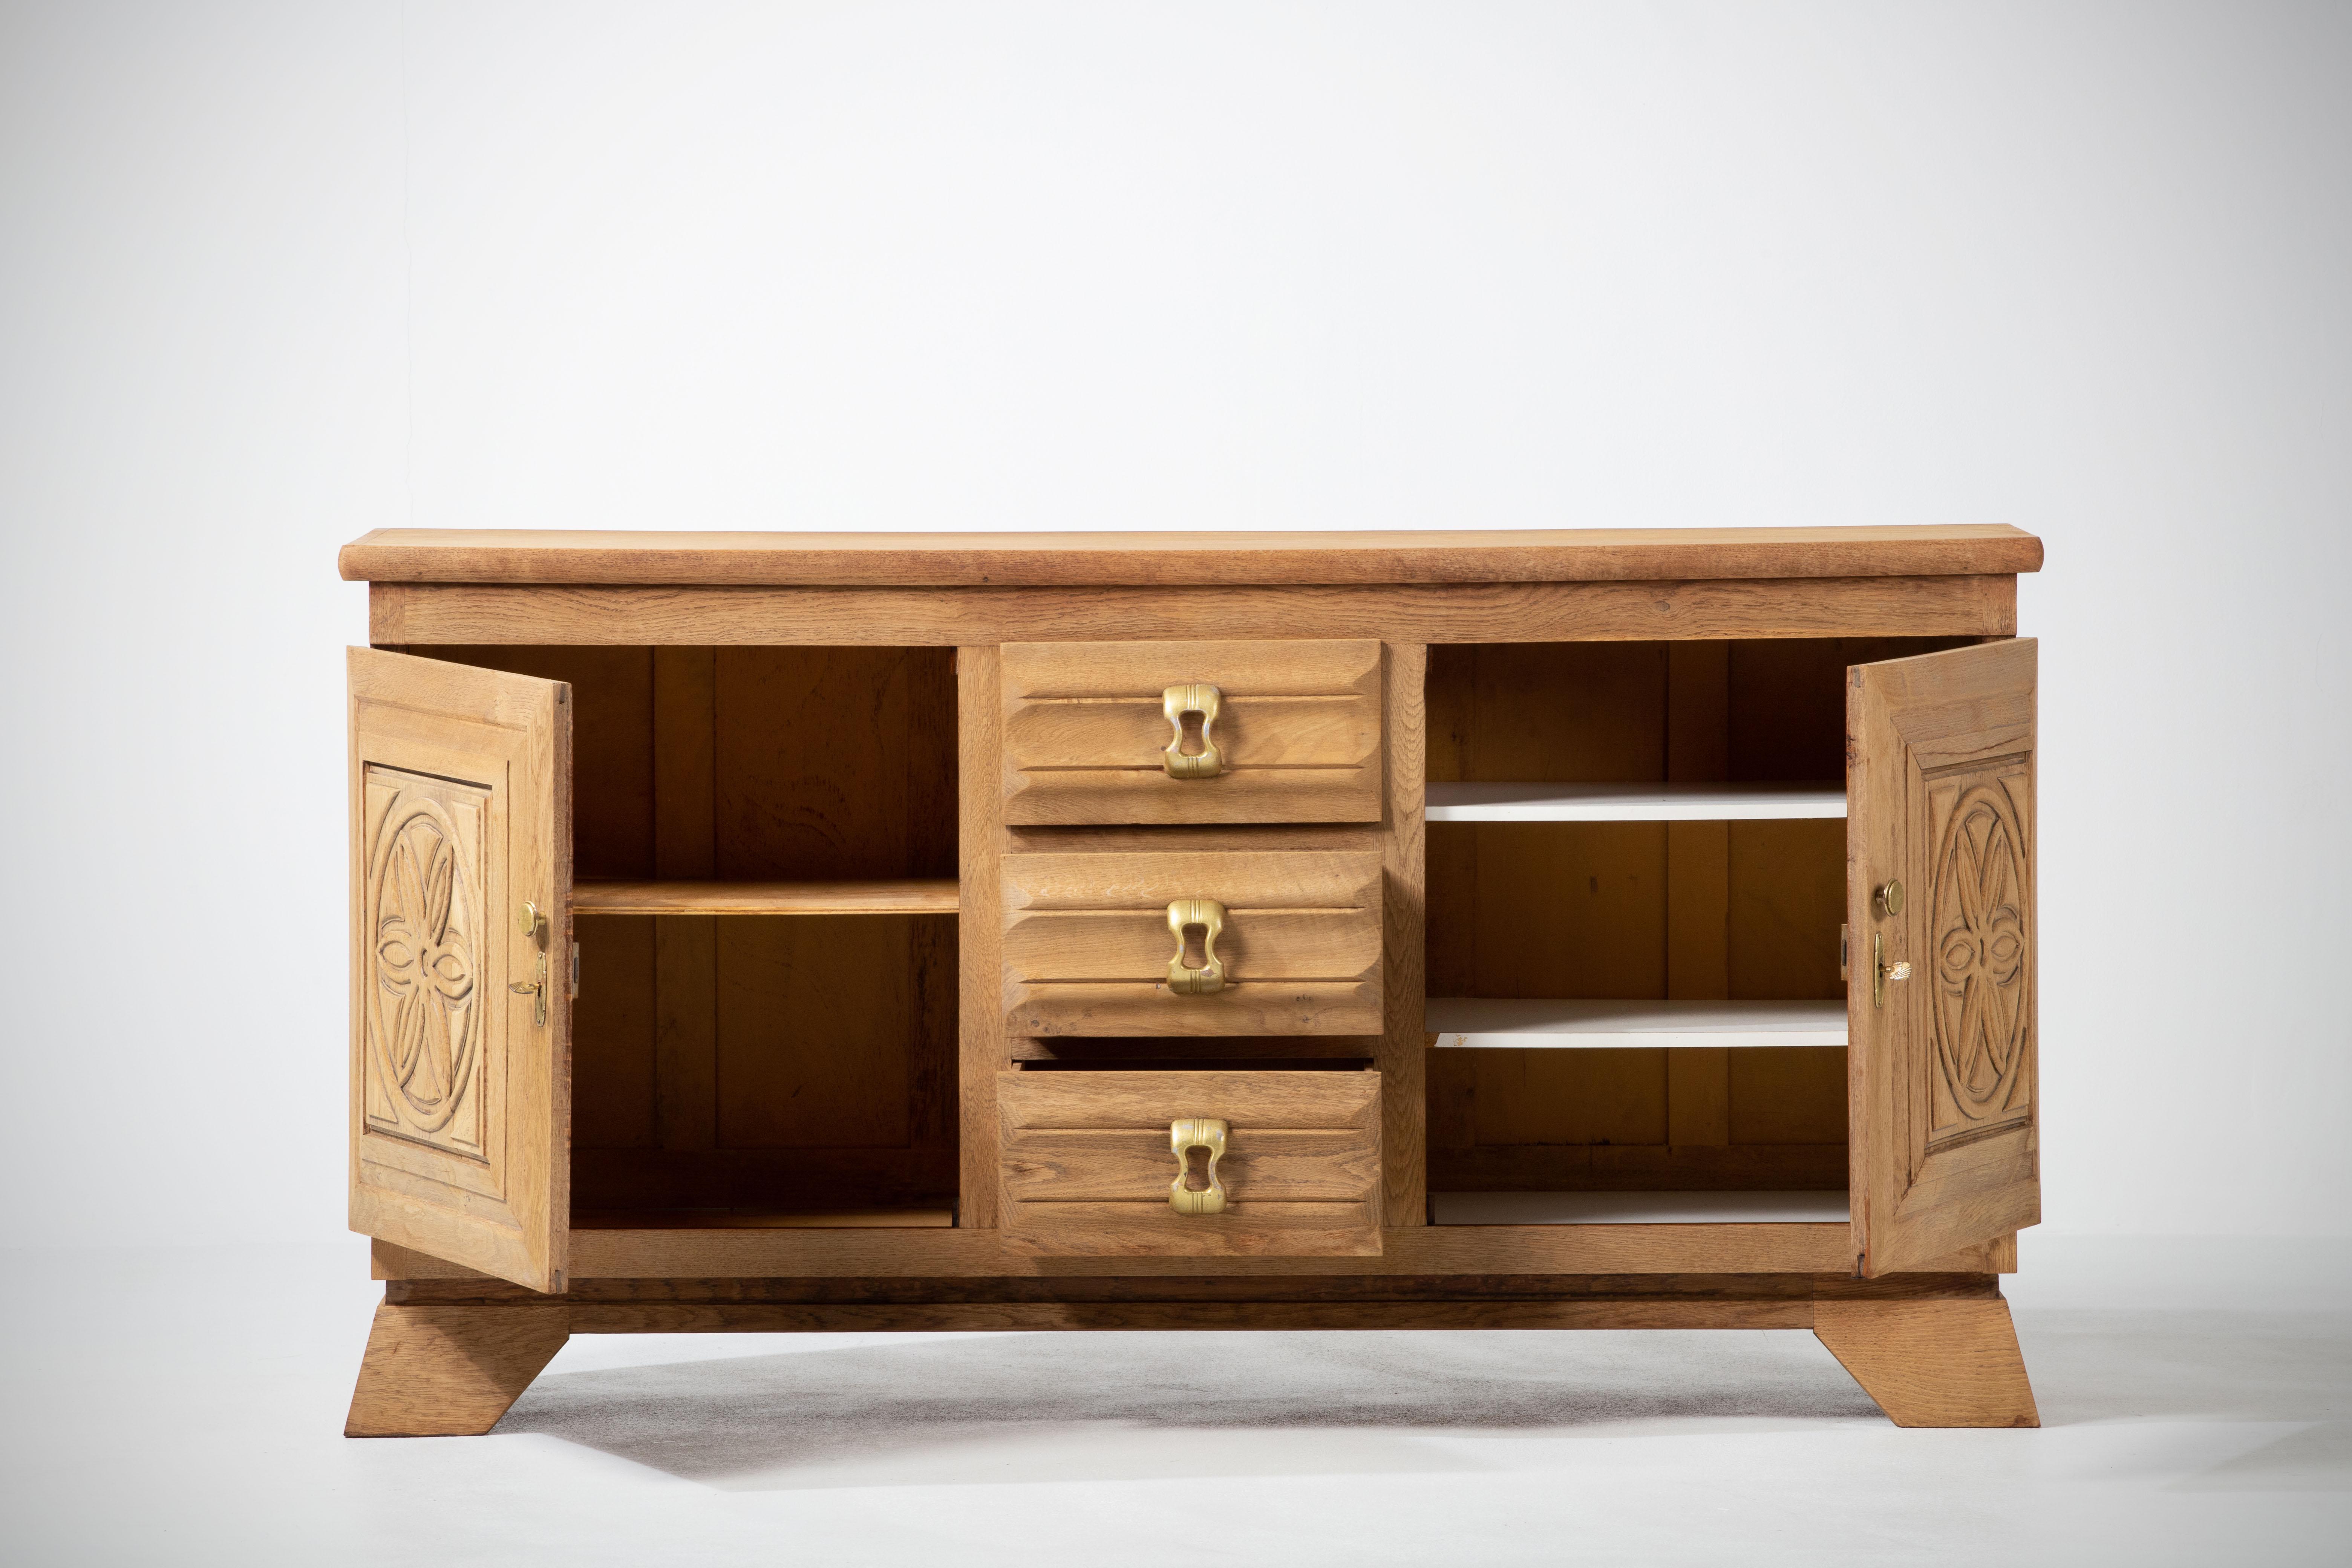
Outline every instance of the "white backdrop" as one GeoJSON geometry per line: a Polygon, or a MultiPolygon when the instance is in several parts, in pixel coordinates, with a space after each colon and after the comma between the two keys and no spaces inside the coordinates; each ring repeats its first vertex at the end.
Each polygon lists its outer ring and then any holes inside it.
{"type": "Polygon", "coordinates": [[[345,1001],[341,644],[364,640],[363,589],[334,577],[335,546],[382,525],[921,529],[1461,527],[2013,521],[2045,537],[2050,566],[2021,588],[2023,630],[2042,637],[2045,1205],[2053,1232],[2344,1234],[2352,1179],[2352,1032],[2337,984],[2345,970],[2352,397],[2352,6],[2249,5],[944,5],[16,4],[0,10],[0,528],[5,531],[5,1244],[321,1239],[341,1229],[345,1001]]]}

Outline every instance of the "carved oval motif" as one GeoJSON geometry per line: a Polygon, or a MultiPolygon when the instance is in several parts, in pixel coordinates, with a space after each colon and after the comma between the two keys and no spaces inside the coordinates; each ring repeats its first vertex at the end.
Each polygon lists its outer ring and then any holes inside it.
{"type": "Polygon", "coordinates": [[[2025,917],[2027,879],[2022,836],[2007,795],[1995,786],[1979,785],[1964,793],[1948,825],[1936,859],[1929,925],[1935,975],[1933,1015],[1938,1063],[1952,1097],[1964,1117],[1979,1121],[2007,1110],[2025,1054],[2030,938],[2025,917]]]}
{"type": "Polygon", "coordinates": [[[465,1098],[478,1051],[481,1023],[477,991],[480,926],[476,891],[464,873],[456,830],[436,804],[421,797],[398,800],[380,837],[369,879],[369,926],[373,942],[368,1026],[383,1081],[400,1097],[403,1119],[418,1131],[436,1131],[448,1124],[465,1098]]]}

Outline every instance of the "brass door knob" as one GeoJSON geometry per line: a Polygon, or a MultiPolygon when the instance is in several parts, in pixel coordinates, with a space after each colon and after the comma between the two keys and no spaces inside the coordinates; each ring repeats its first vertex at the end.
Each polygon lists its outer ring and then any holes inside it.
{"type": "Polygon", "coordinates": [[[1225,968],[1215,951],[1215,942],[1223,931],[1226,910],[1220,902],[1206,899],[1181,899],[1167,905],[1167,924],[1176,939],[1176,952],[1169,965],[1167,984],[1171,993],[1179,995],[1204,995],[1221,991],[1225,984],[1225,968]],[[1188,963],[1190,942],[1186,931],[1194,926],[1202,930],[1198,963],[1188,963]]]}
{"type": "Polygon", "coordinates": [[[1222,694],[1218,687],[1203,682],[1168,687],[1163,695],[1163,711],[1174,732],[1163,753],[1163,768],[1169,776],[1181,780],[1213,779],[1222,773],[1222,752],[1213,738],[1213,727],[1221,710],[1222,694]],[[1186,753],[1185,717],[1198,714],[1200,752],[1186,753]]]}
{"type": "Polygon", "coordinates": [[[1218,1173],[1218,1162],[1224,1152],[1230,1127],[1225,1121],[1209,1118],[1186,1118],[1171,1121],[1171,1141],[1179,1173],[1171,1186],[1170,1205],[1178,1214],[1188,1215],[1213,1215],[1223,1211],[1228,1196],[1218,1173]],[[1192,1187],[1191,1151],[1197,1148],[1207,1152],[1203,1186],[1192,1187]]]}

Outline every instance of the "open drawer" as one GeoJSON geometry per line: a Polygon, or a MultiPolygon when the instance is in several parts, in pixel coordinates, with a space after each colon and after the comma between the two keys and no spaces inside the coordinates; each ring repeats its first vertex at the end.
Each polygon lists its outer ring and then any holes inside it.
{"type": "Polygon", "coordinates": [[[1009,1071],[999,1075],[1001,1231],[1008,1247],[1031,1254],[1064,1256],[1373,1256],[1381,1253],[1380,1074],[1369,1071],[1009,1071]]]}

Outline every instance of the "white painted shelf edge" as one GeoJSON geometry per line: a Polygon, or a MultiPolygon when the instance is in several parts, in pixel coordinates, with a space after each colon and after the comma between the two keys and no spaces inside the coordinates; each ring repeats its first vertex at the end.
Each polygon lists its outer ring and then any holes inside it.
{"type": "Polygon", "coordinates": [[[1430,783],[1425,787],[1425,816],[1428,822],[1757,820],[1806,818],[1842,818],[1847,814],[1843,786],[1836,784],[1550,784],[1430,783]]]}
{"type": "Polygon", "coordinates": [[[1850,1221],[1849,1197],[1845,1192],[1762,1191],[1755,1192],[1490,1192],[1439,1193],[1431,1194],[1433,1220],[1436,1226],[1626,1225],[1633,1224],[1842,1224],[1850,1221]]]}
{"type": "Polygon", "coordinates": [[[1683,1047],[1844,1047],[1848,1040],[1845,1004],[1832,1001],[1682,1001],[1467,998],[1431,997],[1426,1002],[1425,1027],[1440,1048],[1646,1048],[1683,1047]]]}

